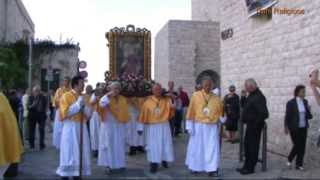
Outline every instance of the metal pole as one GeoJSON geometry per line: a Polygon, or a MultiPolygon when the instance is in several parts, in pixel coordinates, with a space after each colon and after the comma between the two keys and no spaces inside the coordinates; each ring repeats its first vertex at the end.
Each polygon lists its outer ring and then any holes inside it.
{"type": "Polygon", "coordinates": [[[239,153],[239,161],[242,162],[243,162],[244,146],[244,124],[240,118],[240,128],[239,132],[240,136],[239,134],[240,137],[239,150],[240,148],[239,153]]]}
{"type": "Polygon", "coordinates": [[[80,128],[80,152],[79,156],[80,154],[79,161],[80,159],[79,166],[79,176],[80,180],[82,179],[82,175],[83,171],[82,173],[83,163],[83,123],[84,119],[83,106],[81,109],[81,113],[80,111],[81,115],[80,128]]]}
{"type": "Polygon", "coordinates": [[[28,55],[29,53],[28,62],[28,87],[30,91],[32,87],[32,37],[30,34],[28,37],[28,43],[29,51],[28,55]]]}
{"type": "Polygon", "coordinates": [[[263,147],[262,152],[262,170],[264,173],[267,169],[267,125],[266,122],[263,130],[263,145],[262,149],[263,147]]]}

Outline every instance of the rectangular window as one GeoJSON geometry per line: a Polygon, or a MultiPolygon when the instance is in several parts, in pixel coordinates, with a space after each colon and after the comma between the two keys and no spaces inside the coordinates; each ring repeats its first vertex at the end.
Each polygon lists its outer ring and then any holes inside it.
{"type": "Polygon", "coordinates": [[[249,17],[251,17],[258,14],[258,10],[265,10],[272,7],[273,6],[277,3],[278,3],[278,0],[245,0],[246,2],[247,10],[248,8],[249,17]]]}

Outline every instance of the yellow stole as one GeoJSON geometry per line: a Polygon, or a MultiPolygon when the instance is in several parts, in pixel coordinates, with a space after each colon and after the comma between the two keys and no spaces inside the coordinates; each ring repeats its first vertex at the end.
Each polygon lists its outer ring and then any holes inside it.
{"type": "MultiPolygon", "coordinates": [[[[130,118],[129,107],[129,105],[126,98],[123,96],[119,95],[116,99],[116,97],[112,97],[110,100],[110,102],[107,108],[112,114],[115,118],[116,120],[122,123],[126,123],[129,122],[130,118]]],[[[104,115],[107,113],[104,109],[104,113],[103,115],[104,117],[108,115],[104,115]]]]}
{"type": "Polygon", "coordinates": [[[69,107],[74,104],[77,100],[79,96],[75,91],[71,90],[63,95],[60,101],[59,107],[60,106],[61,121],[68,119],[78,122],[81,122],[81,119],[83,119],[83,121],[86,121],[86,118],[84,114],[79,112],[72,116],[68,116],[69,107]]]}
{"type": "Polygon", "coordinates": [[[23,148],[21,139],[20,134],[18,128],[17,120],[6,97],[5,98],[4,94],[0,92],[0,166],[3,165],[20,162],[20,158],[22,153],[23,153],[23,148]]]}
{"type": "Polygon", "coordinates": [[[52,103],[54,107],[59,108],[60,100],[63,95],[64,94],[72,89],[69,88],[61,87],[62,88],[58,88],[55,94],[53,100],[52,98],[52,103]]]}
{"type": "Polygon", "coordinates": [[[149,96],[143,104],[142,108],[141,108],[139,120],[142,123],[149,124],[162,123],[168,121],[174,116],[175,112],[173,106],[172,108],[172,103],[171,98],[167,97],[164,97],[158,98],[154,96],[149,96]],[[155,113],[157,108],[159,108],[159,113],[155,113]]]}
{"type": "Polygon", "coordinates": [[[93,107],[91,103],[90,104],[91,95],[85,94],[84,97],[85,105],[90,108],[93,109],[93,107]]]}
{"type": "Polygon", "coordinates": [[[205,123],[217,123],[224,112],[223,108],[223,104],[219,97],[215,95],[212,93],[207,94],[204,90],[196,92],[192,96],[191,100],[186,117],[189,120],[194,120],[198,122],[205,123]],[[208,114],[204,113],[204,108],[208,106],[209,112],[208,114]]]}

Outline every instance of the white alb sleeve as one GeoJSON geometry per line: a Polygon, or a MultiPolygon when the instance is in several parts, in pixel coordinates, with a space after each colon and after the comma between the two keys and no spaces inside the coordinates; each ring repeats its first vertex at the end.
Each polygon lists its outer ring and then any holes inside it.
{"type": "Polygon", "coordinates": [[[102,107],[106,107],[110,102],[109,97],[106,95],[104,95],[101,99],[99,103],[100,106],[102,107]]]}
{"type": "Polygon", "coordinates": [[[137,127],[137,131],[144,131],[144,124],[140,122],[138,122],[137,127]]]}
{"type": "Polygon", "coordinates": [[[191,136],[193,136],[195,133],[195,128],[194,125],[195,127],[194,120],[186,120],[186,129],[191,136]]]}
{"type": "Polygon", "coordinates": [[[68,115],[69,117],[74,115],[80,112],[81,108],[81,105],[79,101],[77,101],[69,107],[68,111],[68,115]]]}
{"type": "Polygon", "coordinates": [[[223,124],[225,124],[226,120],[226,117],[224,116],[222,117],[220,117],[220,122],[223,124]]]}
{"type": "Polygon", "coordinates": [[[92,94],[91,98],[90,99],[90,103],[95,103],[97,99],[95,95],[96,94],[92,94]]]}

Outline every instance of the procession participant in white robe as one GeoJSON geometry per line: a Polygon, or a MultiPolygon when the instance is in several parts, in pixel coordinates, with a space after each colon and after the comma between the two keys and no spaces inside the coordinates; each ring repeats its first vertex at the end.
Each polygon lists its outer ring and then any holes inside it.
{"type": "Polygon", "coordinates": [[[126,134],[126,123],[130,120],[129,109],[128,104],[126,98],[120,95],[121,86],[119,82],[114,82],[109,86],[110,92],[103,96],[100,101],[99,105],[104,109],[102,122],[101,124],[100,131],[99,152],[98,161],[98,165],[106,167],[109,174],[113,170],[124,170],[126,166],[126,146],[125,142],[126,134]]]}
{"type": "Polygon", "coordinates": [[[192,97],[191,102],[188,109],[187,116],[187,121],[186,128],[190,136],[187,151],[186,164],[190,170],[194,173],[206,171],[210,176],[219,176],[218,171],[219,167],[220,149],[219,123],[225,121],[225,118],[223,116],[223,104],[219,97],[213,94],[211,90],[212,90],[213,83],[211,79],[203,79],[202,84],[203,90],[195,92],[192,97]]]}
{"type": "Polygon", "coordinates": [[[127,132],[126,141],[130,148],[129,155],[134,155],[138,152],[136,151],[143,152],[144,152],[145,138],[144,134],[143,136],[142,134],[141,136],[137,134],[137,129],[139,121],[139,116],[141,108],[142,105],[145,100],[145,98],[139,98],[133,97],[129,99],[128,100],[129,104],[130,120],[127,124],[127,132]]]}
{"type": "Polygon", "coordinates": [[[71,177],[78,178],[79,174],[80,162],[80,135],[82,134],[83,142],[82,146],[83,150],[82,156],[83,170],[82,168],[83,175],[87,176],[91,174],[90,161],[90,146],[88,133],[87,128],[86,120],[88,115],[88,111],[85,107],[84,99],[81,93],[84,87],[84,81],[81,76],[77,76],[72,79],[72,90],[64,94],[61,99],[60,104],[61,118],[64,124],[62,130],[60,156],[60,163],[56,173],[64,179],[71,177]],[[81,123],[83,123],[83,130],[84,131],[80,132],[81,123]]]}
{"type": "Polygon", "coordinates": [[[58,149],[60,149],[61,136],[63,124],[60,117],[61,114],[59,110],[59,105],[61,97],[67,92],[71,90],[70,87],[70,77],[65,77],[64,79],[63,86],[57,90],[54,96],[53,101],[52,103],[56,111],[55,114],[54,122],[53,137],[53,145],[58,149]]]}
{"type": "Polygon", "coordinates": [[[93,109],[93,112],[90,121],[90,126],[89,124],[90,130],[90,132],[91,148],[93,152],[93,156],[96,157],[98,157],[99,142],[100,129],[101,115],[99,109],[99,102],[102,94],[102,90],[104,89],[98,88],[94,94],[92,94],[90,101],[90,103],[93,109]]]}
{"type": "Polygon", "coordinates": [[[153,96],[148,97],[144,103],[141,109],[139,120],[138,132],[141,136],[143,130],[145,129],[146,137],[146,143],[147,159],[150,163],[150,173],[156,173],[158,169],[158,165],[161,163],[164,168],[168,168],[168,162],[173,162],[174,158],[173,150],[173,146],[171,132],[169,121],[174,115],[175,110],[170,97],[162,97],[162,88],[160,84],[154,84],[152,88],[153,96]]]}

